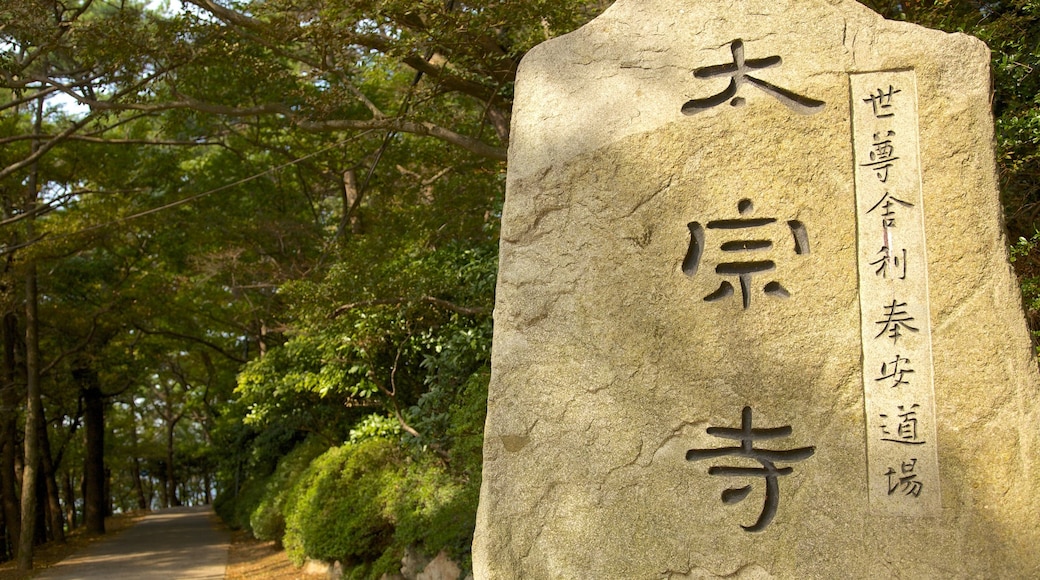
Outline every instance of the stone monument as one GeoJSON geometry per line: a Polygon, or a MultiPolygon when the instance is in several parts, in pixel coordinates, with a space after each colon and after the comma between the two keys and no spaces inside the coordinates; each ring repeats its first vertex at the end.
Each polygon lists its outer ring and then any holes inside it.
{"type": "Polygon", "coordinates": [[[973,38],[885,20],[853,0],[619,0],[600,17],[576,32],[543,44],[528,53],[518,72],[502,237],[482,492],[473,552],[477,579],[608,578],[1040,578],[1040,383],[1003,237],[995,171],[987,47],[973,38]]]}

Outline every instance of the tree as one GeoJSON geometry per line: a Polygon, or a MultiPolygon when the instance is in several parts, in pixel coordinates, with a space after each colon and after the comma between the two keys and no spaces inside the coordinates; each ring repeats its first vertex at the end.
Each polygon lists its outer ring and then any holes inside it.
{"type": "MultiPolygon", "coordinates": [[[[213,489],[246,520],[277,524],[288,501],[260,501],[267,483],[285,485],[305,471],[320,480],[329,465],[362,460],[368,444],[386,451],[383,463],[366,466],[392,480],[398,514],[386,561],[406,544],[433,550],[450,545],[464,559],[479,480],[481,429],[488,372],[498,232],[515,73],[520,57],[537,42],[574,29],[610,3],[596,0],[377,0],[189,0],[175,11],[154,10],[143,2],[46,1],[0,3],[0,184],[5,363],[0,392],[0,431],[13,443],[17,424],[30,417],[25,378],[31,278],[38,284],[41,415],[49,435],[52,477],[85,483],[87,528],[102,532],[104,510],[150,507],[158,490],[168,503],[205,500],[213,489]],[[458,492],[450,502],[431,499],[429,484],[458,492]],[[105,472],[114,474],[108,497],[105,472]],[[327,448],[329,456],[309,466],[327,448]]],[[[889,16],[979,34],[993,46],[999,150],[1005,203],[1022,276],[1040,280],[1034,237],[1037,172],[1037,4],[1032,0],[992,3],[932,1],[867,4],[889,16]]],[[[7,535],[18,534],[19,509],[14,504],[14,445],[0,448],[0,487],[7,535]]]]}

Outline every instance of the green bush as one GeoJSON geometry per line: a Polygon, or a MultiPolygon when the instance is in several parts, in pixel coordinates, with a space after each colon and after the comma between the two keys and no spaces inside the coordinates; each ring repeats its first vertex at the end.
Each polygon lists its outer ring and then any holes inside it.
{"type": "Polygon", "coordinates": [[[274,473],[265,480],[262,497],[250,515],[249,522],[253,534],[257,539],[281,542],[285,532],[285,520],[284,507],[295,484],[315,458],[329,448],[328,444],[316,438],[311,438],[298,446],[278,463],[274,473]]]}
{"type": "MultiPolygon", "coordinates": [[[[281,494],[285,526],[284,545],[291,560],[300,566],[308,559],[342,562],[347,578],[376,579],[385,573],[397,573],[406,547],[415,546],[430,557],[443,549],[463,565],[468,567],[470,544],[473,532],[479,481],[461,480],[450,473],[442,463],[428,456],[417,459],[409,457],[399,441],[371,438],[330,449],[312,461],[291,487],[281,494]]],[[[272,488],[276,485],[276,475],[268,483],[272,488]]]]}
{"type": "Polygon", "coordinates": [[[385,572],[397,572],[399,552],[393,550],[394,524],[389,506],[394,497],[389,491],[398,487],[394,484],[400,479],[404,458],[398,445],[386,439],[369,439],[358,443],[332,448],[314,460],[292,488],[285,509],[286,530],[283,542],[290,559],[299,566],[308,558],[341,562],[349,578],[377,578],[385,572]]]}
{"type": "Polygon", "coordinates": [[[432,460],[411,463],[396,483],[395,496],[392,506],[396,526],[395,535],[395,546],[400,551],[409,546],[415,547],[431,558],[443,549],[463,568],[471,568],[470,546],[474,529],[479,486],[479,480],[460,480],[452,475],[439,463],[432,460]]]}
{"type": "Polygon", "coordinates": [[[485,367],[468,378],[447,405],[449,419],[445,432],[448,449],[448,461],[447,465],[429,459],[414,466],[409,476],[414,479],[405,487],[406,491],[399,505],[399,537],[405,544],[419,547],[430,557],[443,549],[465,570],[471,569],[471,546],[474,530],[481,478],[483,434],[486,415],[487,388],[490,376],[489,370],[485,367]]]}
{"type": "Polygon", "coordinates": [[[231,529],[250,529],[250,516],[262,500],[264,494],[267,478],[248,479],[241,487],[236,494],[224,493],[218,496],[214,502],[214,510],[231,529]]]}

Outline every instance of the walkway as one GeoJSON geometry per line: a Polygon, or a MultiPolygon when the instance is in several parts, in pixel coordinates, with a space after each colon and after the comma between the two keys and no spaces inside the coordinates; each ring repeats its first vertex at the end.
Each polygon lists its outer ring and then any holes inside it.
{"type": "Polygon", "coordinates": [[[206,507],[168,509],[150,514],[135,525],[114,537],[100,541],[34,577],[34,580],[169,580],[224,579],[230,539],[227,533],[218,529],[214,523],[211,509],[206,507]]]}

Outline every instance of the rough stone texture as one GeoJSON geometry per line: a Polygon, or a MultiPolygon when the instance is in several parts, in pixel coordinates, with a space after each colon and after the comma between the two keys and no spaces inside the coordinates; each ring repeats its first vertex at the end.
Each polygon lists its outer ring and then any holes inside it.
{"type": "Polygon", "coordinates": [[[619,0],[604,15],[578,31],[533,49],[518,74],[502,240],[483,484],[473,556],[476,578],[873,578],[1040,577],[1040,479],[1037,406],[1040,384],[1003,238],[993,156],[987,48],[977,39],[886,21],[852,0],[739,0],[723,3],[688,0],[619,0]],[[878,513],[868,502],[853,150],[850,133],[849,73],[905,69],[916,73],[922,187],[927,248],[941,505],[938,517],[894,517],[878,513]],[[755,216],[801,221],[807,229],[812,253],[796,256],[775,232],[777,270],[756,278],[750,308],[742,310],[740,293],[717,303],[702,300],[719,286],[720,276],[706,266],[690,278],[681,268],[691,240],[687,223],[737,217],[737,203],[753,199],[755,216]],[[744,501],[724,506],[719,494],[740,479],[709,476],[706,468],[733,460],[686,462],[686,450],[722,446],[706,427],[739,427],[742,407],[753,406],[755,427],[792,426],[792,436],[760,444],[778,450],[815,445],[815,454],[780,479],[777,518],[761,533],[744,532],[762,510],[762,477],[746,478],[755,487],[744,501]],[[751,75],[827,104],[818,115],[799,115],[753,85],[740,87],[744,107],[722,105],[690,117],[679,113],[684,102],[723,91],[727,79],[694,79],[693,69],[730,62],[731,41],[742,38],[748,60],[780,54],[784,63],[751,75]],[[760,292],[766,280],[780,280],[792,296],[783,300],[760,292]]]}
{"type": "Polygon", "coordinates": [[[408,547],[402,560],[402,566],[399,574],[392,575],[384,574],[380,580],[458,580],[461,575],[461,570],[457,564],[449,558],[446,552],[442,551],[438,553],[436,557],[431,560],[414,547],[408,547]]]}
{"type": "Polygon", "coordinates": [[[341,563],[337,562],[328,562],[312,559],[307,559],[303,567],[303,574],[308,575],[323,576],[329,580],[340,580],[343,576],[341,563]]]}
{"type": "Polygon", "coordinates": [[[461,575],[461,571],[457,564],[450,560],[445,552],[441,551],[430,563],[426,565],[422,572],[416,576],[416,580],[457,580],[461,575]]]}

